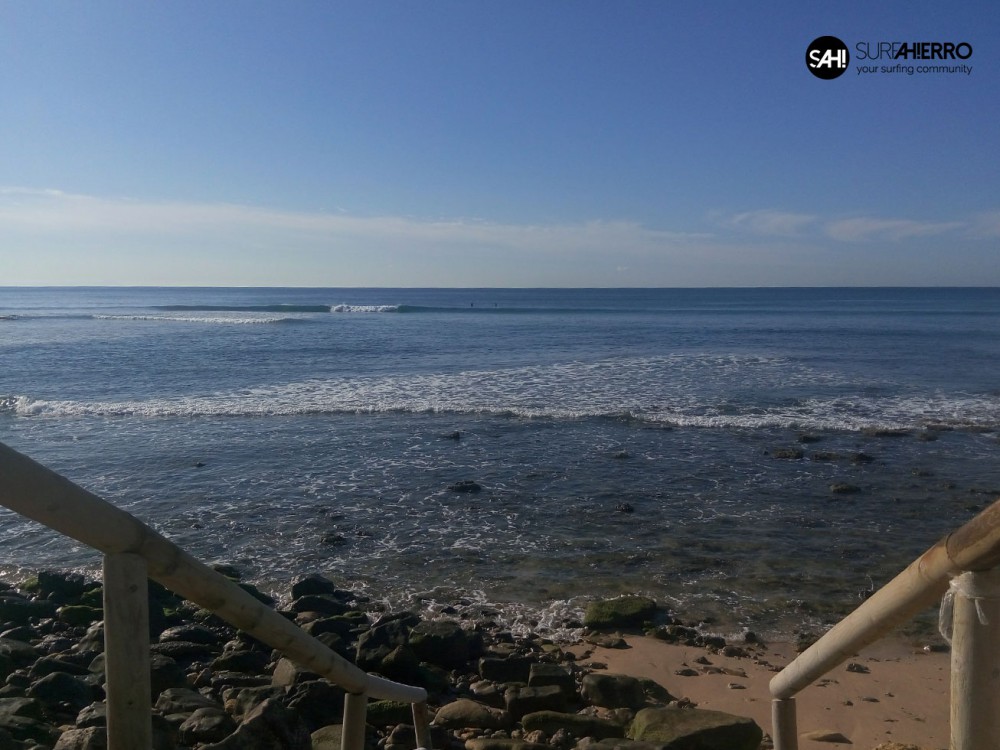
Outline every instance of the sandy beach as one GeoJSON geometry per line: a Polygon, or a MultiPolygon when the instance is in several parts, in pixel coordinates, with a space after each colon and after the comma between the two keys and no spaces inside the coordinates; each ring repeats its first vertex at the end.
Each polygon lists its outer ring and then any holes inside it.
{"type": "MultiPolygon", "coordinates": [[[[949,746],[949,653],[924,651],[921,643],[897,639],[877,643],[797,696],[798,727],[801,749],[846,746],[868,749],[889,742],[918,745],[929,750],[949,746]],[[857,671],[848,671],[848,664],[860,665],[857,671]]],[[[789,663],[796,655],[792,644],[767,644],[748,649],[748,657],[730,657],[708,653],[702,648],[669,644],[647,637],[626,635],[627,649],[580,648],[583,664],[605,664],[609,672],[653,679],[679,698],[687,698],[701,707],[752,717],[769,735],[771,728],[769,682],[777,669],[789,663]],[[696,675],[677,674],[684,670],[693,671],[696,675]]]]}

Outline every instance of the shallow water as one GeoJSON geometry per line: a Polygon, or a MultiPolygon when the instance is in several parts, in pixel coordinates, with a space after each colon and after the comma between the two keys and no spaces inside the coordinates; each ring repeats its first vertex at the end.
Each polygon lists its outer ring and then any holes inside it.
{"type": "MultiPolygon", "coordinates": [[[[282,588],[295,576],[318,569],[393,606],[491,608],[514,626],[566,627],[588,598],[629,592],[649,594],[688,618],[714,617],[713,629],[784,633],[829,622],[1000,493],[1000,396],[992,376],[1000,359],[1000,294],[995,290],[531,290],[0,290],[0,439],[136,514],[199,557],[235,563],[262,585],[282,588]],[[448,487],[466,479],[482,485],[479,493],[454,493],[448,487]],[[907,430],[905,437],[876,437],[873,428],[907,430]],[[803,450],[802,459],[778,458],[780,448],[803,450]],[[833,484],[852,484],[856,494],[834,494],[833,484]]],[[[43,565],[96,570],[96,554],[8,513],[0,514],[0,569],[10,573],[43,565]]]]}

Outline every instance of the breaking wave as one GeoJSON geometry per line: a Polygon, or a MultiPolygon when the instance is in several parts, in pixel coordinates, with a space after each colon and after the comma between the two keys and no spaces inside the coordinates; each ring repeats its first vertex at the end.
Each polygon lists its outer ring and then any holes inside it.
{"type": "Polygon", "coordinates": [[[928,393],[873,395],[828,373],[817,372],[780,358],[739,355],[687,357],[681,355],[640,359],[543,365],[497,370],[471,370],[452,373],[340,377],[308,380],[228,392],[146,399],[94,401],[39,399],[21,395],[0,400],[0,409],[24,417],[256,417],[318,414],[443,413],[558,419],[613,418],[660,425],[709,428],[783,428],[851,431],[875,428],[916,429],[930,425],[991,429],[1000,426],[1000,397],[988,394],[928,393]],[[785,390],[764,400],[761,390],[778,378],[785,390]],[[814,394],[795,398],[796,391],[814,394]]]}

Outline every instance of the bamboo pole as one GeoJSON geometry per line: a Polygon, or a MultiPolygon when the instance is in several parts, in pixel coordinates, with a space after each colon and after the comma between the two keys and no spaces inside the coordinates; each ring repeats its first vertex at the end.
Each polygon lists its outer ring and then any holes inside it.
{"type": "Polygon", "coordinates": [[[971,572],[959,577],[952,586],[954,597],[951,666],[951,749],[956,750],[994,750],[1000,746],[1000,571],[994,570],[989,572],[971,572]]]}
{"type": "Polygon", "coordinates": [[[124,511],[106,502],[7,446],[0,444],[0,504],[107,554],[132,553],[146,560],[149,576],[183,597],[211,611],[231,624],[281,652],[294,661],[353,693],[366,693],[372,697],[414,703],[426,702],[427,694],[423,688],[403,685],[366,673],[314,639],[294,624],[124,511]]]}
{"type": "Polygon", "coordinates": [[[152,747],[151,700],[147,566],[142,557],[127,553],[112,553],[104,556],[104,617],[108,750],[132,750],[152,747]]]}
{"type": "Polygon", "coordinates": [[[938,542],[827,633],[771,680],[770,689],[773,699],[790,698],[817,679],[916,614],[937,603],[948,588],[950,578],[963,570],[986,570],[1000,562],[1000,501],[997,501],[954,533],[938,542]]]}

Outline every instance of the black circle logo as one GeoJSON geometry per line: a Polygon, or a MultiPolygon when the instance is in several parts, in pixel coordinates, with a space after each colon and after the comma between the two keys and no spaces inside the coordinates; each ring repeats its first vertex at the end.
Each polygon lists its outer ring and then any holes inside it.
{"type": "Polygon", "coordinates": [[[850,58],[848,48],[841,40],[833,36],[823,36],[816,39],[808,46],[805,57],[805,61],[809,70],[814,76],[826,80],[837,78],[848,69],[850,58]]]}

